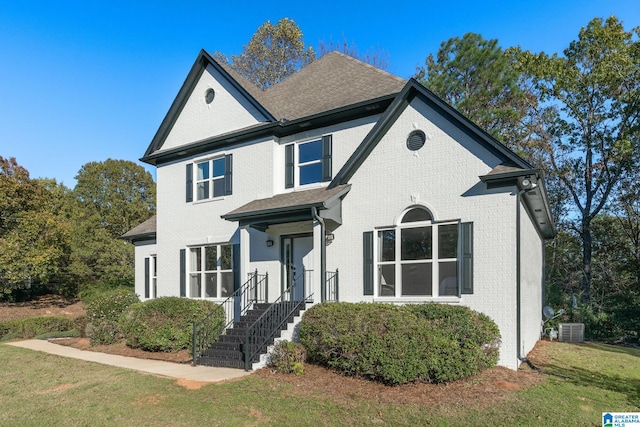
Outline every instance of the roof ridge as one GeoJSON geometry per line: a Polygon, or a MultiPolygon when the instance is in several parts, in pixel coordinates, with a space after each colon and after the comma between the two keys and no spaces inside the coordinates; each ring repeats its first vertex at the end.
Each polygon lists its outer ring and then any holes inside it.
{"type": "Polygon", "coordinates": [[[319,59],[325,56],[332,54],[337,54],[347,59],[358,62],[362,65],[372,69],[377,72],[386,75],[395,79],[404,84],[408,80],[403,78],[376,66],[361,60],[355,57],[346,54],[337,50],[333,50],[320,57],[319,59]]]}

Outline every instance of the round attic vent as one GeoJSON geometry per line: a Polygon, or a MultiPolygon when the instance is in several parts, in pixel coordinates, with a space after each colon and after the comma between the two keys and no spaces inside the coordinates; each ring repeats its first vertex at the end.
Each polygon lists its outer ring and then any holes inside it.
{"type": "Polygon", "coordinates": [[[406,143],[408,149],[412,151],[416,151],[423,147],[426,141],[426,136],[424,132],[420,130],[413,130],[409,135],[406,143]]]}
{"type": "Polygon", "coordinates": [[[206,90],[205,95],[205,101],[207,104],[211,104],[213,101],[215,97],[215,92],[213,88],[210,88],[206,90]]]}

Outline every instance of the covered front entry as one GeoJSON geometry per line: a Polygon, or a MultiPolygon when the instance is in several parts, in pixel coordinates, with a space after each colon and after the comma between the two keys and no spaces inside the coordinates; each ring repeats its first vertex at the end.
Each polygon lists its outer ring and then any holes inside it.
{"type": "Polygon", "coordinates": [[[313,286],[312,280],[314,267],[313,264],[313,233],[284,236],[281,237],[281,243],[282,252],[281,256],[282,268],[282,291],[291,288],[293,299],[296,301],[301,301],[312,292],[313,286]]]}

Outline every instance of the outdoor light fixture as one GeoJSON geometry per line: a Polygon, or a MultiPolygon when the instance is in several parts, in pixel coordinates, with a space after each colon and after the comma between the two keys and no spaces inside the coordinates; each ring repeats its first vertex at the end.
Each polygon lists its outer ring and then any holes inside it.
{"type": "Polygon", "coordinates": [[[334,234],[332,233],[327,233],[325,236],[325,244],[328,245],[334,240],[334,234]]]}
{"type": "Polygon", "coordinates": [[[272,247],[274,245],[274,241],[272,239],[268,239],[266,242],[266,246],[268,247],[272,247]]]}

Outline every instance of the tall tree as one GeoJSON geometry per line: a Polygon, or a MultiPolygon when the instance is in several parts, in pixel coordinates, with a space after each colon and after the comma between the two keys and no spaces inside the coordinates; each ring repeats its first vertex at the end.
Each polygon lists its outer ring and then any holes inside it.
{"type": "Polygon", "coordinates": [[[390,56],[388,51],[379,48],[375,49],[372,48],[363,53],[359,50],[354,42],[349,42],[345,36],[343,35],[342,41],[338,42],[331,40],[329,42],[321,41],[319,44],[318,53],[318,57],[321,57],[332,51],[337,51],[367,63],[373,66],[384,70],[389,67],[390,60],[390,56]]]}
{"type": "Polygon", "coordinates": [[[156,190],[154,181],[150,173],[140,166],[131,161],[108,159],[103,162],[91,162],[83,165],[76,177],[77,183],[73,191],[78,200],[84,208],[97,215],[100,226],[106,229],[112,237],[117,238],[154,214],[156,190]]]}
{"type": "Polygon", "coordinates": [[[521,151],[526,148],[523,144],[529,131],[527,118],[536,102],[535,96],[523,86],[520,77],[514,66],[515,58],[499,46],[497,39],[485,40],[480,34],[468,33],[461,38],[455,37],[441,43],[436,56],[430,54],[426,59],[424,68],[419,68],[415,77],[428,88],[482,128],[511,148],[521,151]]]}
{"type": "Polygon", "coordinates": [[[637,39],[638,28],[626,32],[620,20],[612,16],[605,21],[596,18],[580,31],[578,40],[572,42],[562,56],[516,51],[520,71],[526,73],[540,96],[542,103],[539,111],[549,119],[538,130],[538,142],[543,156],[569,198],[568,223],[578,235],[582,244],[582,301],[589,304],[591,298],[593,244],[592,222],[608,203],[625,172],[631,170],[638,159],[632,155],[638,143],[638,132],[640,124],[640,45],[637,39]]]}
{"type": "Polygon", "coordinates": [[[77,183],[73,191],[76,205],[74,217],[75,221],[72,236],[72,261],[69,271],[84,285],[109,281],[132,283],[133,279],[134,252],[131,244],[118,238],[123,234],[155,213],[155,184],[150,174],[142,167],[130,161],[108,159],[103,162],[91,162],[83,165],[76,177],[77,183]]]}
{"type": "MultiPolygon", "coordinates": [[[[311,46],[305,46],[302,31],[292,19],[282,18],[274,26],[269,20],[260,26],[239,55],[232,55],[230,64],[233,68],[260,88],[265,89],[287,77],[314,60],[315,52],[311,46]]],[[[218,57],[224,60],[224,55],[217,54],[218,57]]]]}
{"type": "Polygon", "coordinates": [[[0,291],[8,293],[18,288],[29,287],[33,282],[46,283],[54,276],[60,273],[60,268],[69,254],[69,233],[68,224],[60,223],[56,215],[57,201],[42,181],[30,179],[28,171],[17,163],[15,158],[6,159],[0,156],[0,291]]]}

